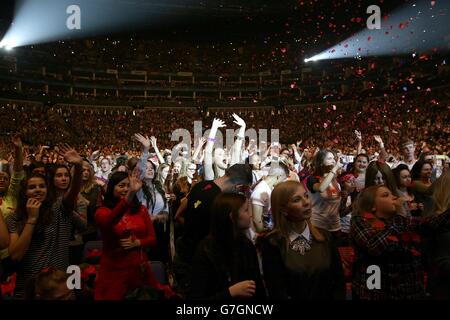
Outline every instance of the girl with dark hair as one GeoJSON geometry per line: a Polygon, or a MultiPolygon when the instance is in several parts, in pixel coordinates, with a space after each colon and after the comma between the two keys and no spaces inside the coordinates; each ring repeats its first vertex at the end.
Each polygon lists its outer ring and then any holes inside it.
{"type": "Polygon", "coordinates": [[[340,186],[337,180],[338,172],[343,166],[341,162],[336,162],[334,154],[330,150],[322,149],[314,156],[313,163],[314,174],[307,179],[307,187],[311,194],[311,203],[312,213],[311,220],[312,224],[319,228],[326,230],[338,235],[341,229],[339,210],[341,199],[340,195],[341,191],[340,186]]]}
{"type": "Polygon", "coordinates": [[[21,298],[26,281],[39,273],[43,268],[54,267],[65,271],[69,265],[69,247],[72,225],[83,222],[78,215],[74,214],[74,210],[81,183],[81,166],[82,160],[76,151],[65,144],[59,148],[66,162],[74,164],[74,174],[69,190],[62,196],[55,198],[50,191],[44,176],[38,174],[34,174],[24,180],[18,203],[16,214],[8,216],[7,223],[10,235],[9,253],[12,260],[18,262],[17,279],[15,294],[21,298]]]}
{"type": "Polygon", "coordinates": [[[391,192],[393,194],[398,198],[398,194],[397,185],[394,176],[390,167],[385,163],[381,161],[372,161],[369,165],[366,171],[365,188],[376,185],[383,185],[387,187],[391,192]]]}
{"type": "Polygon", "coordinates": [[[264,278],[270,299],[314,300],[344,299],[345,293],[344,277],[339,253],[329,232],[315,227],[310,220],[312,213],[309,194],[301,183],[293,181],[287,181],[277,185],[271,193],[271,206],[274,219],[274,230],[257,240],[260,245],[264,278]]]}
{"type": "Polygon", "coordinates": [[[97,209],[95,217],[101,232],[103,243],[103,247],[98,276],[95,288],[95,300],[119,300],[124,298],[127,293],[143,285],[147,285],[170,292],[168,288],[161,285],[155,280],[144,249],[156,245],[156,239],[153,227],[147,209],[137,200],[136,193],[141,189],[143,184],[139,177],[138,171],[134,170],[131,176],[124,172],[117,172],[111,175],[104,198],[103,206],[97,209]]]}
{"type": "MultiPolygon", "coordinates": [[[[88,201],[80,194],[77,197],[76,205],[74,209],[74,214],[78,216],[83,223],[73,225],[70,246],[69,250],[70,264],[80,264],[82,259],[83,243],[81,232],[85,230],[86,226],[86,221],[88,201]]],[[[66,165],[60,164],[56,164],[49,172],[48,176],[50,188],[50,197],[55,198],[63,197],[70,187],[71,179],[70,169],[66,165]]]]}
{"type": "Polygon", "coordinates": [[[420,216],[423,208],[423,204],[415,202],[415,197],[410,188],[411,184],[411,175],[407,165],[405,164],[400,164],[392,170],[396,180],[399,196],[403,198],[403,202],[406,212],[406,216],[420,216]]]}
{"type": "Polygon", "coordinates": [[[369,162],[369,158],[367,154],[358,154],[355,159],[354,162],[353,173],[355,177],[355,182],[356,192],[359,192],[358,193],[365,188],[365,184],[366,172],[369,162]]]}
{"type": "Polygon", "coordinates": [[[32,173],[38,173],[44,176],[47,176],[47,170],[46,166],[43,162],[39,161],[34,161],[29,167],[29,172],[32,173]]]}
{"type": "Polygon", "coordinates": [[[444,232],[450,230],[450,213],[446,213],[425,218],[405,217],[403,213],[397,209],[397,198],[385,185],[377,185],[366,188],[360,195],[356,204],[352,219],[351,234],[355,249],[356,259],[353,265],[353,299],[377,300],[392,299],[425,299],[424,276],[421,253],[422,243],[421,236],[444,232]],[[373,277],[374,271],[368,272],[373,265],[378,267],[378,277],[373,277]]]}
{"type": "Polygon", "coordinates": [[[260,274],[256,250],[252,242],[246,237],[246,233],[252,222],[251,206],[244,195],[229,193],[222,193],[215,200],[211,209],[211,227],[209,236],[200,242],[193,260],[190,297],[194,299],[218,299],[241,298],[264,298],[265,294],[260,274]]]}
{"type": "Polygon", "coordinates": [[[433,208],[433,203],[432,194],[433,190],[431,178],[432,173],[433,169],[433,164],[431,161],[419,160],[413,165],[411,172],[411,176],[413,181],[410,186],[413,191],[415,197],[418,202],[423,203],[424,209],[423,207],[422,215],[427,215],[431,213],[433,208]]]}
{"type": "Polygon", "coordinates": [[[151,218],[156,233],[157,241],[157,247],[153,250],[149,252],[151,260],[158,260],[164,262],[168,262],[169,252],[169,226],[168,222],[169,210],[165,191],[157,176],[157,167],[152,161],[148,159],[148,149],[151,143],[149,139],[145,138],[141,135],[135,135],[135,137],[143,146],[143,153],[137,167],[141,173],[141,177],[143,184],[141,190],[138,191],[136,195],[139,202],[147,208],[151,218]]]}

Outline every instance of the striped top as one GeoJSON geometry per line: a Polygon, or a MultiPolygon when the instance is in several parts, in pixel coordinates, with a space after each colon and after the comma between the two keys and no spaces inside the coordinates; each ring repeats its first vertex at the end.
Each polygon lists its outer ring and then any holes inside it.
{"type": "MultiPolygon", "coordinates": [[[[75,216],[72,212],[68,213],[63,204],[63,198],[58,198],[52,206],[52,214],[53,218],[51,223],[43,227],[41,231],[35,230],[32,237],[29,247],[23,258],[20,262],[18,268],[15,295],[19,297],[23,296],[26,282],[31,278],[37,275],[46,267],[53,267],[65,271],[69,265],[69,246],[71,234],[72,223],[75,216]]],[[[12,214],[7,217],[6,222],[10,233],[19,233],[19,222],[16,215],[12,214]]]]}

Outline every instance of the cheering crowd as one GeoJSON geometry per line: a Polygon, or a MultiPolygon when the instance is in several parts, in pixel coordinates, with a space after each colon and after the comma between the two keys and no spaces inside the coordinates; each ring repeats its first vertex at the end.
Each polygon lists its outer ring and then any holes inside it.
{"type": "Polygon", "coordinates": [[[161,110],[149,117],[142,112],[55,108],[3,106],[2,123],[9,119],[10,136],[2,138],[0,172],[0,211],[1,282],[4,299],[230,299],[442,299],[449,298],[450,192],[447,92],[435,91],[432,99],[426,94],[414,97],[396,96],[366,100],[362,105],[336,105],[277,110],[210,113],[201,119],[208,131],[190,146],[170,142],[170,131],[196,120],[194,112],[161,110]],[[280,123],[280,142],[246,140],[246,128],[274,128],[280,123]],[[82,287],[74,290],[67,285],[67,268],[74,265],[82,267],[82,287]],[[221,146],[217,134],[221,129],[233,127],[237,126],[231,147],[221,146]],[[369,287],[371,273],[366,270],[374,264],[381,269],[380,286],[369,287]],[[22,127],[20,135],[11,131],[22,127]]]}

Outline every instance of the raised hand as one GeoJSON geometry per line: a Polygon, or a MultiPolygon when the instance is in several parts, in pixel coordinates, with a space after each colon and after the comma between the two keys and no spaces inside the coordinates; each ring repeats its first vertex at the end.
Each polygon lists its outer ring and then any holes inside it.
{"type": "Polygon", "coordinates": [[[139,191],[142,187],[143,184],[141,179],[140,178],[140,173],[138,169],[136,168],[135,168],[132,173],[129,177],[129,191],[133,193],[135,193],[139,191]]]}
{"type": "Polygon", "coordinates": [[[246,125],[245,121],[236,114],[235,113],[232,115],[235,120],[234,119],[234,123],[240,126],[241,127],[245,126],[246,125]]]}
{"type": "Polygon", "coordinates": [[[303,140],[300,140],[296,142],[296,146],[298,147],[302,144],[303,140]]]}
{"type": "Polygon", "coordinates": [[[96,160],[97,160],[100,154],[100,150],[97,150],[92,153],[90,158],[95,161],[96,160]]]}
{"type": "Polygon", "coordinates": [[[134,139],[141,143],[142,144],[144,148],[149,149],[150,147],[151,142],[148,136],[144,136],[138,133],[134,135],[134,139]]]}
{"type": "Polygon", "coordinates": [[[16,148],[21,148],[22,146],[22,142],[19,134],[16,134],[11,137],[11,140],[13,144],[16,148]]]}
{"type": "Polygon", "coordinates": [[[156,137],[152,136],[151,135],[150,140],[151,144],[154,149],[157,145],[157,141],[156,137]]]}
{"type": "Polygon", "coordinates": [[[81,157],[76,150],[69,145],[67,144],[62,144],[58,145],[58,153],[63,156],[65,160],[69,163],[76,164],[80,164],[82,163],[82,159],[81,157]]]}
{"type": "Polygon", "coordinates": [[[201,137],[200,139],[199,137],[198,146],[202,146],[206,143],[207,139],[205,137],[201,137]]]}
{"type": "Polygon", "coordinates": [[[33,198],[29,198],[27,201],[26,207],[28,219],[28,222],[32,223],[36,223],[37,220],[39,216],[39,209],[41,206],[41,202],[33,198]]]}
{"type": "Polygon", "coordinates": [[[381,137],[378,135],[374,135],[374,138],[376,142],[380,145],[383,145],[383,141],[381,137]]]}
{"type": "Polygon", "coordinates": [[[360,131],[356,130],[354,132],[356,136],[356,138],[358,141],[362,141],[362,136],[360,131]]]}
{"type": "Polygon", "coordinates": [[[212,127],[219,128],[226,127],[225,122],[223,120],[216,118],[214,118],[213,122],[212,127]]]}

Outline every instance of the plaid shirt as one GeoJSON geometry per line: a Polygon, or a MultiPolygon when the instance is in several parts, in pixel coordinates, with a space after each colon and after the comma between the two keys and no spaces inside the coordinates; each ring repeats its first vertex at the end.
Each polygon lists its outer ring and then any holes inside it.
{"type": "Polygon", "coordinates": [[[438,216],[431,216],[424,218],[404,217],[397,214],[390,222],[376,218],[378,226],[363,216],[353,216],[351,223],[351,236],[355,247],[356,259],[353,266],[353,289],[360,299],[380,300],[393,299],[420,299],[425,297],[424,272],[420,250],[421,243],[419,234],[425,236],[433,233],[446,231],[450,229],[450,213],[447,212],[438,216]],[[367,268],[371,265],[379,266],[381,273],[381,288],[369,290],[367,286],[367,280],[373,273],[367,273],[367,268]]]}

